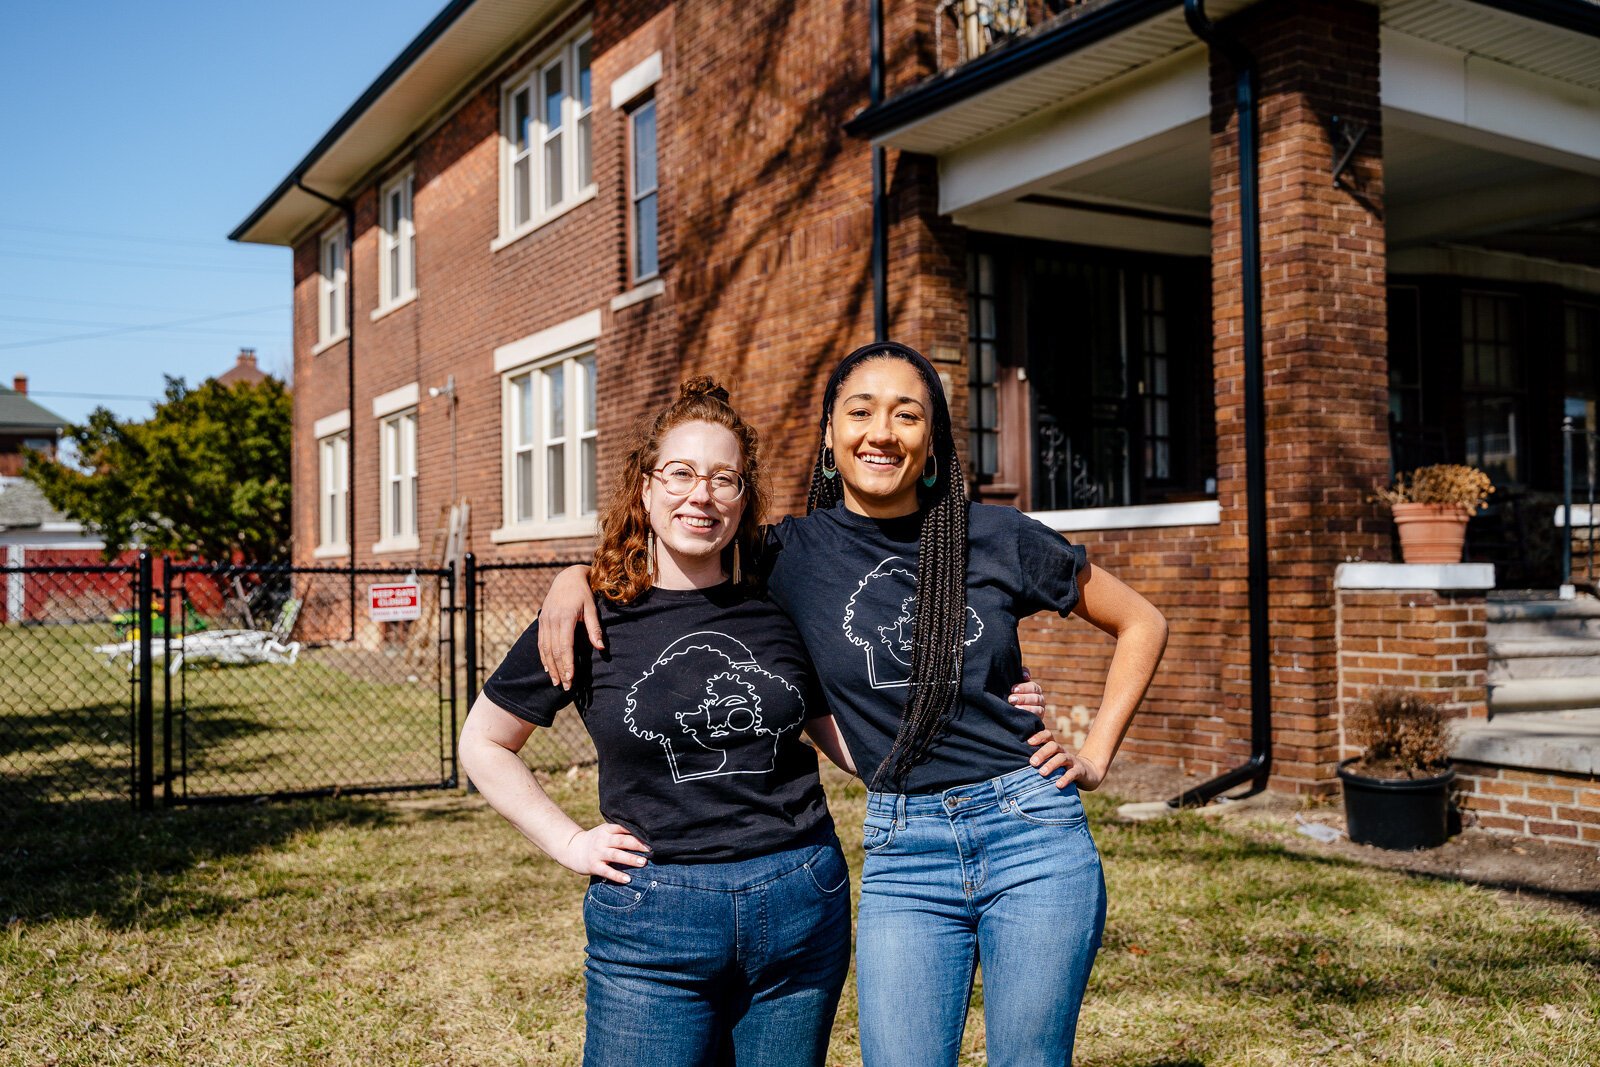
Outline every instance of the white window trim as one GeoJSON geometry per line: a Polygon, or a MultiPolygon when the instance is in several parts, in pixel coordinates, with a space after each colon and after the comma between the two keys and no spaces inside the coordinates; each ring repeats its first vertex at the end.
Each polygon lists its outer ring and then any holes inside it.
{"type": "Polygon", "coordinates": [[[372,402],[373,418],[382,419],[418,405],[420,401],[420,387],[416,381],[376,396],[372,402]]]}
{"type": "Polygon", "coordinates": [[[329,482],[330,476],[342,483],[339,490],[342,505],[338,513],[338,523],[342,526],[348,522],[349,488],[349,461],[348,410],[341,421],[336,414],[317,421],[316,428],[321,432],[316,433],[318,464],[317,499],[317,543],[312,556],[319,559],[349,556],[350,542],[347,530],[341,530],[345,535],[342,540],[330,540],[332,513],[324,511],[330,491],[329,482]],[[343,440],[344,456],[343,462],[338,462],[333,446],[335,441],[343,440]]]}
{"type": "Polygon", "coordinates": [[[412,290],[409,294],[390,304],[376,308],[369,314],[370,321],[375,322],[415,302],[419,296],[417,290],[412,290]]]}
{"type": "MultiPolygon", "coordinates": [[[[374,411],[379,420],[378,435],[379,476],[378,480],[380,539],[370,547],[374,554],[416,551],[421,547],[417,528],[420,524],[417,438],[418,434],[417,411],[415,404],[391,410],[378,415],[378,401],[403,393],[404,389],[394,391],[374,400],[374,411]],[[391,535],[392,516],[389,489],[389,469],[391,456],[388,444],[388,424],[409,418],[411,430],[410,472],[402,475],[402,509],[408,512],[412,521],[412,529],[391,535]]],[[[407,389],[416,389],[414,384],[407,389]]]]}
{"type": "Polygon", "coordinates": [[[658,83],[662,75],[662,55],[658,50],[614,80],[610,89],[610,102],[613,109],[626,107],[658,83]]]}
{"type": "MultiPolygon", "coordinates": [[[[516,397],[513,384],[515,380],[553,366],[596,355],[592,339],[513,365],[503,365],[499,354],[514,346],[506,346],[496,352],[496,369],[501,373],[502,409],[501,443],[502,465],[502,525],[489,533],[493,544],[593,536],[598,533],[599,485],[596,489],[596,513],[553,520],[537,518],[546,500],[540,439],[536,436],[532,446],[535,450],[533,497],[536,515],[532,520],[520,521],[516,518],[515,437],[516,397]]],[[[580,432],[577,420],[583,405],[574,402],[577,378],[568,377],[567,413],[568,475],[575,468],[581,477],[581,439],[598,436],[598,426],[580,432]]],[[[542,336],[551,336],[554,331],[544,331],[517,344],[522,345],[542,336]]],[[[575,503],[582,497],[569,491],[568,499],[575,503]]],[[[571,490],[576,487],[569,481],[567,488],[571,490]]]]}
{"type": "Polygon", "coordinates": [[[346,408],[316,420],[313,425],[313,437],[318,440],[349,429],[350,424],[350,410],[346,408]]]}
{"type": "Polygon", "coordinates": [[[373,320],[415,299],[417,292],[415,284],[415,170],[408,169],[381,186],[379,200],[378,266],[379,290],[378,308],[372,313],[373,320]],[[398,246],[400,254],[399,267],[403,283],[399,294],[391,298],[390,253],[398,246]],[[392,193],[398,188],[402,191],[402,216],[399,220],[391,218],[390,202],[392,193]]]}
{"type": "Polygon", "coordinates": [[[500,374],[527,369],[535,363],[547,362],[549,357],[597,340],[601,331],[601,311],[597,308],[590,311],[495,349],[493,354],[495,373],[500,374]]]}
{"type": "Polygon", "coordinates": [[[1119,529],[1140,529],[1195,525],[1221,525],[1220,504],[1216,499],[1164,504],[1131,505],[1051,511],[1036,511],[1027,514],[1059,532],[1096,531],[1119,529]]]}
{"type": "Polygon", "coordinates": [[[318,315],[318,343],[313,350],[314,355],[349,337],[350,309],[347,305],[348,297],[349,250],[343,223],[322,233],[318,238],[317,289],[318,315]],[[326,272],[326,255],[328,244],[333,241],[340,242],[342,253],[338,277],[330,278],[326,272]],[[338,290],[341,312],[340,330],[331,330],[328,311],[328,297],[333,290],[338,290]]]}
{"type": "Polygon", "coordinates": [[[577,57],[580,46],[593,38],[587,21],[502,82],[500,90],[499,169],[499,236],[489,244],[491,252],[498,251],[598,195],[593,156],[593,60],[591,44],[591,99],[588,112],[583,111],[577,89],[577,57]],[[544,146],[548,132],[544,124],[544,72],[556,62],[561,62],[564,97],[561,128],[563,197],[556,205],[544,206],[544,146]],[[513,156],[516,138],[512,125],[511,99],[524,87],[528,88],[531,125],[529,140],[529,220],[519,225],[514,221],[515,199],[513,156]],[[588,183],[578,184],[577,127],[585,114],[590,116],[590,171],[588,183]]]}
{"type": "Polygon", "coordinates": [[[610,302],[610,309],[616,312],[663,293],[665,289],[664,281],[658,274],[648,281],[644,282],[630,290],[615,297],[610,302]]]}

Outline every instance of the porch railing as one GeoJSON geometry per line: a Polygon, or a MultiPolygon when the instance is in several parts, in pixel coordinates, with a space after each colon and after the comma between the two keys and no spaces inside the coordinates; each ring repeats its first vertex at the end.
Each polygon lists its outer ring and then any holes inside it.
{"type": "Polygon", "coordinates": [[[1079,6],[1088,0],[938,0],[935,19],[935,53],[942,69],[963,64],[1008,41],[1020,37],[1069,8],[1079,6]],[[945,59],[947,34],[955,39],[955,56],[953,64],[945,59]]]}
{"type": "Polygon", "coordinates": [[[1567,595],[1572,583],[1572,544],[1576,533],[1573,522],[1574,476],[1574,454],[1575,438],[1581,438],[1584,449],[1583,479],[1586,496],[1583,543],[1585,560],[1585,581],[1592,585],[1595,579],[1596,480],[1596,460],[1600,435],[1596,431],[1576,428],[1571,416],[1564,417],[1562,426],[1563,442],[1562,571],[1562,595],[1567,595]]]}

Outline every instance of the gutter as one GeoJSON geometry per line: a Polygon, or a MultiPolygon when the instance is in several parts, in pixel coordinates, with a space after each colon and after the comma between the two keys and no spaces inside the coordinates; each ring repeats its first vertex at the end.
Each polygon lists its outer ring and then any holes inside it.
{"type": "MultiPolygon", "coordinates": [[[[873,294],[874,340],[880,344],[888,340],[887,280],[886,271],[888,235],[887,222],[886,167],[886,149],[878,144],[871,147],[871,193],[872,199],[871,236],[871,267],[873,294]]],[[[870,43],[869,110],[880,107],[883,102],[884,68],[883,23],[883,0],[872,0],[870,11],[870,43]]]]}
{"type": "Polygon", "coordinates": [[[346,542],[349,550],[351,566],[349,575],[350,641],[356,640],[356,577],[355,573],[356,547],[355,523],[356,511],[355,442],[356,438],[355,373],[356,324],[354,279],[355,205],[354,200],[334,198],[306,186],[300,175],[291,176],[295,188],[342,211],[346,229],[346,289],[345,293],[347,406],[350,416],[346,430],[347,440],[346,542]]]}
{"type": "Polygon", "coordinates": [[[258,222],[290,191],[297,188],[315,197],[333,203],[328,198],[305,187],[301,182],[307,173],[389,88],[474,4],[477,0],[452,0],[394,60],[345,112],[290,173],[248,217],[229,233],[229,240],[242,241],[245,234],[258,222]]]}
{"type": "Polygon", "coordinates": [[[1271,767],[1271,697],[1265,456],[1265,419],[1261,294],[1258,96],[1256,59],[1230,34],[1207,19],[1202,0],[1184,0],[1185,18],[1194,34],[1227,58],[1234,70],[1239,153],[1239,189],[1240,207],[1246,473],[1247,583],[1250,677],[1251,755],[1245,763],[1166,801],[1169,808],[1200,806],[1247,781],[1251,787],[1236,800],[1265,790],[1271,767]]]}
{"type": "Polygon", "coordinates": [[[1591,0],[1469,0],[1471,3],[1592,37],[1600,37],[1600,5],[1591,0]]]}

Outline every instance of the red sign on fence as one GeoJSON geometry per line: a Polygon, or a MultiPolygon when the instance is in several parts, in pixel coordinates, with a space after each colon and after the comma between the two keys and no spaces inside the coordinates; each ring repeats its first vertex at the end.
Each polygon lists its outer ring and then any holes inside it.
{"type": "Polygon", "coordinates": [[[374,584],[369,586],[369,615],[372,620],[378,622],[415,621],[421,618],[421,605],[420,584],[416,582],[374,584]]]}

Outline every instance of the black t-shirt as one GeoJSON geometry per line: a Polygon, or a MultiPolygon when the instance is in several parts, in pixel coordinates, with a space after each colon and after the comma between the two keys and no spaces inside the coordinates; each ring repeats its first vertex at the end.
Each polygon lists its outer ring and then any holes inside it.
{"type": "MultiPolygon", "coordinates": [[[[908,693],[915,619],[919,516],[877,521],[840,507],[787,519],[769,531],[769,594],[800,629],[859,772],[870,782],[894,742],[908,693]]],[[[1021,680],[1021,654],[1017,631],[1018,620],[1046,609],[1066,615],[1078,601],[1077,575],[1087,560],[1084,551],[1041,523],[1009,507],[971,505],[969,515],[969,557],[966,588],[968,621],[962,687],[951,723],[926,760],[913,768],[899,788],[911,793],[930,793],[1008,773],[1026,764],[1034,750],[1025,740],[1040,728],[1040,717],[1007,702],[1011,687],[1021,680]]]]}
{"type": "Polygon", "coordinates": [[[627,606],[599,600],[607,650],[598,656],[581,639],[573,693],[552,685],[538,660],[536,622],[526,630],[484,686],[483,693],[501,708],[536,725],[549,726],[560,709],[573,702],[595,743],[599,759],[599,800],[604,819],[624,826],[651,847],[653,860],[663,863],[720,862],[747,858],[798,845],[830,820],[813,750],[799,738],[803,721],[829,714],[798,634],[789,619],[768,600],[749,597],[728,584],[705,590],[651,590],[627,606]]]}

